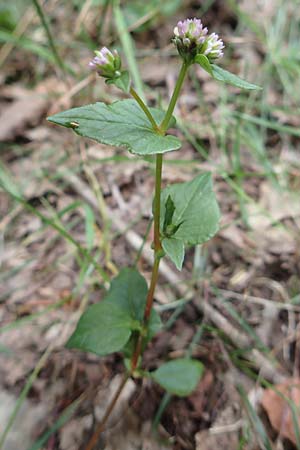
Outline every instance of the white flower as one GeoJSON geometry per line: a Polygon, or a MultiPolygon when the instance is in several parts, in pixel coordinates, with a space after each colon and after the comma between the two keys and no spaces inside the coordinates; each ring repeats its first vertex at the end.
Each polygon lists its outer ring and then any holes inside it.
{"type": "Polygon", "coordinates": [[[213,60],[217,59],[223,56],[223,50],[225,47],[223,42],[216,33],[213,33],[207,37],[206,42],[206,47],[204,53],[208,58],[208,59],[213,60]]]}

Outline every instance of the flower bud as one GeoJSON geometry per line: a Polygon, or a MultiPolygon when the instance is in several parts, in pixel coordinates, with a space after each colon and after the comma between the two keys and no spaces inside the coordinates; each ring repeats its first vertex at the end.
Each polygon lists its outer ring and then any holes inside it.
{"type": "Polygon", "coordinates": [[[219,58],[223,56],[223,51],[222,51],[225,47],[223,42],[216,33],[213,33],[207,37],[204,47],[202,50],[204,55],[211,61],[212,61],[219,58]]]}
{"type": "Polygon", "coordinates": [[[110,79],[118,77],[121,75],[121,59],[116,49],[111,52],[108,48],[104,47],[99,51],[95,51],[95,56],[91,62],[90,60],[89,67],[92,69],[96,70],[99,75],[105,78],[110,79]]]}

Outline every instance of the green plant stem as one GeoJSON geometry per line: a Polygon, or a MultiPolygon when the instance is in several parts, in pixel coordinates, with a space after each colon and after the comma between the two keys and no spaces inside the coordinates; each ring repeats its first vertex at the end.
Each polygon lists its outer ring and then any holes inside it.
{"type": "MultiPolygon", "coordinates": [[[[156,154],[156,161],[155,185],[154,208],[154,262],[150,284],[147,296],[144,314],[144,332],[141,332],[137,338],[135,349],[131,361],[131,374],[135,371],[137,367],[139,358],[142,352],[144,335],[145,335],[151,314],[153,303],[155,290],[158,278],[160,260],[162,256],[162,247],[160,237],[160,222],[161,200],[161,188],[162,172],[163,154],[156,154]]],[[[167,129],[179,95],[182,86],[189,66],[184,62],[183,62],[167,111],[163,120],[159,127],[160,132],[164,135],[167,129]]]]}
{"type": "MultiPolygon", "coordinates": [[[[161,255],[160,226],[160,215],[161,193],[161,182],[162,172],[163,154],[157,154],[156,157],[155,191],[154,204],[154,263],[151,278],[149,289],[148,291],[144,313],[144,328],[146,328],[150,318],[153,302],[155,289],[157,282],[161,255]]],[[[131,361],[131,371],[134,372],[138,364],[138,361],[141,354],[144,335],[141,331],[137,338],[136,345],[131,361]]]]}
{"type": "Polygon", "coordinates": [[[157,283],[159,270],[159,266],[161,257],[159,254],[156,254],[155,257],[152,274],[151,281],[148,293],[147,298],[144,314],[144,319],[145,325],[147,325],[150,318],[153,303],[155,288],[157,283]]]}
{"type": "Polygon", "coordinates": [[[133,87],[130,87],[130,93],[131,95],[136,101],[144,112],[150,122],[152,126],[155,131],[159,131],[159,129],[149,109],[142,99],[138,94],[133,87]]]}
{"type": "Polygon", "coordinates": [[[59,67],[65,76],[65,67],[63,61],[60,56],[58,52],[51,33],[48,24],[41,6],[39,2],[39,0],[32,0],[45,31],[48,39],[49,45],[52,51],[54,57],[59,67]]]}
{"type": "Polygon", "coordinates": [[[163,154],[156,154],[156,162],[155,185],[154,209],[154,245],[155,259],[158,253],[161,249],[160,234],[160,221],[161,199],[161,186],[162,172],[163,154]]]}
{"type": "MultiPolygon", "coordinates": [[[[99,425],[85,450],[92,450],[96,444],[99,437],[128,379],[129,375],[133,375],[138,365],[138,362],[143,350],[143,341],[147,331],[148,324],[153,306],[154,294],[158,278],[160,261],[162,257],[162,249],[160,237],[160,221],[161,199],[161,186],[162,174],[163,154],[156,154],[156,161],[155,185],[154,206],[154,261],[150,284],[147,296],[145,308],[144,312],[143,327],[137,338],[134,351],[131,360],[131,367],[130,374],[125,377],[110,404],[103,419],[99,425]]],[[[157,126],[148,108],[140,97],[132,87],[130,93],[142,108],[154,128],[163,135],[165,134],[177,101],[188,67],[187,63],[183,63],[171,99],[170,103],[165,116],[160,126],[157,126]]]]}
{"type": "Polygon", "coordinates": [[[163,132],[164,134],[168,127],[170,121],[181,89],[189,66],[186,62],[183,62],[181,68],[171,99],[165,116],[162,122],[159,127],[162,132],[163,132]]]}

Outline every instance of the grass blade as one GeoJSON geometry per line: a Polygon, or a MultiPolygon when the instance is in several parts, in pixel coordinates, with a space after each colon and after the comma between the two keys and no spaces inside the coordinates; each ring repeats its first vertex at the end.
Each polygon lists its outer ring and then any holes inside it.
{"type": "Polygon", "coordinates": [[[70,419],[84,398],[84,395],[82,395],[78,398],[71,404],[66,408],[60,416],[50,428],[27,450],[40,450],[47,442],[51,436],[61,428],[63,427],[66,422],[70,419]]]}
{"type": "Polygon", "coordinates": [[[69,234],[67,230],[58,225],[53,219],[49,218],[32,206],[21,197],[6,189],[5,186],[0,183],[0,187],[1,187],[15,200],[22,205],[29,211],[38,217],[46,224],[50,226],[56,230],[59,234],[76,247],[80,254],[93,264],[94,264],[104,281],[110,282],[110,278],[100,265],[95,261],[93,257],[87,249],[83,247],[69,234]]]}
{"type": "Polygon", "coordinates": [[[119,0],[114,1],[114,14],[115,22],[118,34],[128,63],[129,69],[131,74],[138,93],[140,97],[144,99],[143,87],[143,83],[140,75],[135,56],[135,50],[133,41],[129,32],[128,31],[124,16],[122,12],[120,7],[119,0]]]}
{"type": "Polygon", "coordinates": [[[37,378],[39,373],[44,366],[47,360],[50,355],[52,350],[50,345],[41,357],[33,371],[27,380],[25,385],[20,394],[15,406],[2,434],[0,437],[0,450],[4,444],[8,434],[11,429],[19,411],[25,400],[33,384],[37,378]]]}
{"type": "Polygon", "coordinates": [[[47,36],[48,42],[52,52],[54,59],[62,72],[65,76],[65,66],[57,50],[53,37],[46,19],[42,8],[38,0],[32,0],[33,3],[41,22],[47,36]]]}
{"type": "Polygon", "coordinates": [[[243,387],[239,385],[237,389],[241,397],[243,403],[245,407],[247,413],[256,435],[264,450],[273,450],[272,445],[270,441],[263,425],[260,419],[255,410],[251,404],[243,387]]]}

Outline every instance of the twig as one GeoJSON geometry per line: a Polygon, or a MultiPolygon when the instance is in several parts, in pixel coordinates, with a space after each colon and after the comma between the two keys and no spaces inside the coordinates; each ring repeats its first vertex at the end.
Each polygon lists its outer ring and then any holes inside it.
{"type": "Polygon", "coordinates": [[[227,298],[232,298],[237,300],[246,302],[248,301],[257,304],[262,305],[265,307],[271,306],[277,309],[282,310],[280,309],[285,310],[297,312],[300,312],[300,307],[296,305],[294,305],[290,303],[282,303],[275,301],[273,301],[259,297],[254,296],[246,294],[242,294],[232,291],[222,289],[218,289],[218,293],[227,298]]]}
{"type": "Polygon", "coordinates": [[[73,96],[77,94],[83,89],[89,85],[95,78],[94,74],[91,74],[86,77],[77,83],[73,86],[65,93],[59,98],[58,99],[55,104],[51,109],[52,110],[56,111],[58,108],[58,106],[66,103],[70,101],[73,96]]]}
{"type": "Polygon", "coordinates": [[[80,32],[80,28],[86,17],[92,4],[92,0],[86,0],[79,14],[75,23],[73,35],[75,36],[80,32]]]}
{"type": "Polygon", "coordinates": [[[129,376],[127,374],[123,379],[120,385],[108,407],[104,416],[100,423],[99,423],[86,448],[86,450],[93,450],[99,439],[100,435],[103,431],[106,424],[123,390],[128,380],[129,376]]]}

